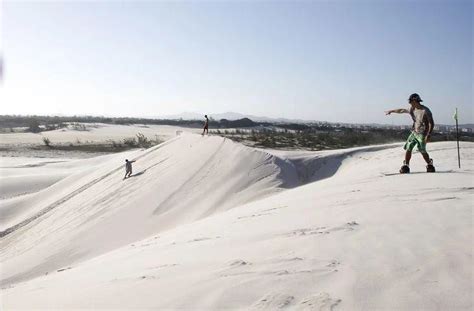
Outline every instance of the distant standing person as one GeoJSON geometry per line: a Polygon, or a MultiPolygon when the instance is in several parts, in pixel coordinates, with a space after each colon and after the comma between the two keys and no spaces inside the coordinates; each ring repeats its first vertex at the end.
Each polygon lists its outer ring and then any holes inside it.
{"type": "Polygon", "coordinates": [[[400,170],[400,173],[410,173],[409,165],[413,148],[414,150],[415,145],[422,155],[427,164],[427,172],[435,172],[435,169],[433,165],[433,161],[429,156],[426,150],[426,144],[430,141],[430,137],[434,127],[434,122],[432,114],[429,108],[421,104],[422,100],[418,94],[415,93],[409,96],[408,102],[412,105],[410,109],[397,109],[386,111],[386,115],[390,115],[392,113],[397,113],[401,114],[406,113],[410,114],[413,121],[412,131],[408,138],[404,147],[406,151],[404,163],[400,170]]]}
{"type": "Polygon", "coordinates": [[[203,116],[205,117],[205,121],[203,129],[203,131],[202,135],[206,134],[205,133],[209,134],[208,133],[209,120],[207,116],[208,115],[203,116]]]}
{"type": "Polygon", "coordinates": [[[137,162],[134,160],[130,161],[127,159],[124,161],[126,162],[125,166],[126,172],[124,178],[125,180],[128,177],[130,177],[132,173],[132,163],[137,162]]]}

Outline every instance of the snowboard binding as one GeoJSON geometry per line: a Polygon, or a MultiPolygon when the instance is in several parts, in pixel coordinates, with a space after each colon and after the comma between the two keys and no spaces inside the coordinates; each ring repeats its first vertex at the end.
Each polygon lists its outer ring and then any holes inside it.
{"type": "Polygon", "coordinates": [[[404,160],[402,167],[400,168],[400,172],[401,174],[405,174],[410,173],[410,169],[408,163],[407,165],[405,161],[404,160]]]}
{"type": "Polygon", "coordinates": [[[431,173],[435,172],[435,168],[433,164],[433,159],[430,159],[430,160],[426,167],[427,171],[427,172],[431,172],[431,173]]]}

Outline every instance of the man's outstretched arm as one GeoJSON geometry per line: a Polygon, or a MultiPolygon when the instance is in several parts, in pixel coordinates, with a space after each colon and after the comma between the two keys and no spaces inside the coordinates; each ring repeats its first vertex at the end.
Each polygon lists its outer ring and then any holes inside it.
{"type": "Polygon", "coordinates": [[[409,113],[409,110],[401,108],[402,109],[396,109],[385,111],[385,113],[386,115],[390,115],[392,113],[399,113],[397,114],[409,113]]]}

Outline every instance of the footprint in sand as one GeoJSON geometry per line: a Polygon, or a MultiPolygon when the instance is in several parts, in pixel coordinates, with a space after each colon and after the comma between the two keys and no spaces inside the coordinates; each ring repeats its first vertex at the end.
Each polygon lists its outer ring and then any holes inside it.
{"type": "Polygon", "coordinates": [[[173,241],[172,243],[168,244],[168,246],[172,246],[179,245],[183,243],[193,243],[207,241],[216,239],[220,239],[221,237],[219,236],[215,236],[217,237],[201,237],[186,241],[180,242],[182,241],[176,242],[178,241],[173,241]]]}
{"type": "Polygon", "coordinates": [[[326,227],[317,227],[313,228],[304,228],[295,230],[285,235],[290,236],[303,236],[308,235],[323,234],[327,233],[326,231],[326,227]]]}
{"type": "Polygon", "coordinates": [[[359,225],[357,222],[353,221],[351,222],[349,222],[341,226],[331,228],[327,230],[328,232],[337,231],[351,231],[355,230],[355,227],[359,225]]]}
{"type": "Polygon", "coordinates": [[[439,197],[441,198],[437,198],[429,200],[430,201],[435,202],[449,200],[456,200],[460,198],[456,197],[439,197]]]}
{"type": "Polygon", "coordinates": [[[296,298],[290,295],[275,293],[277,294],[267,294],[265,295],[256,302],[250,307],[250,310],[269,310],[282,309],[288,307],[294,300],[296,298]]]}
{"type": "Polygon", "coordinates": [[[113,279],[108,282],[115,283],[131,282],[140,281],[148,281],[155,280],[159,279],[159,277],[155,275],[143,275],[139,276],[129,277],[117,278],[113,279]]]}
{"type": "Polygon", "coordinates": [[[331,297],[328,293],[320,293],[320,294],[303,299],[300,303],[295,309],[298,310],[309,310],[328,311],[332,311],[341,303],[342,299],[335,299],[331,297]]]}
{"type": "Polygon", "coordinates": [[[237,218],[238,220],[243,219],[252,218],[264,216],[268,215],[272,215],[272,213],[262,213],[258,214],[251,214],[253,215],[242,216],[237,218]]]}
{"type": "Polygon", "coordinates": [[[56,271],[58,272],[62,272],[73,268],[71,267],[66,267],[68,268],[63,268],[56,271]]]}
{"type": "Polygon", "coordinates": [[[187,241],[187,243],[199,242],[204,241],[216,239],[220,239],[221,237],[219,236],[215,236],[217,237],[206,237],[196,238],[192,240],[187,241]]]}
{"type": "Polygon", "coordinates": [[[233,261],[228,264],[228,267],[219,273],[219,277],[235,277],[245,275],[255,275],[266,276],[271,275],[279,277],[292,277],[301,274],[315,274],[326,275],[329,273],[337,272],[339,270],[335,269],[340,263],[336,260],[326,261],[317,260],[317,262],[310,265],[306,264],[304,259],[299,257],[293,257],[291,258],[284,258],[276,260],[273,259],[254,264],[240,259],[233,261]]]}
{"type": "Polygon", "coordinates": [[[262,210],[262,212],[272,211],[275,210],[285,208],[288,206],[279,206],[281,207],[269,208],[271,209],[262,210]]]}
{"type": "Polygon", "coordinates": [[[225,271],[229,271],[224,273],[220,273],[220,276],[223,277],[238,276],[242,275],[253,274],[257,272],[247,271],[235,272],[241,270],[238,268],[244,267],[248,267],[252,265],[252,263],[245,261],[241,259],[237,259],[229,263],[228,266],[230,268],[225,268],[225,271]]]}
{"type": "MultiPolygon", "coordinates": [[[[140,247],[147,247],[151,245],[155,245],[157,243],[154,241],[150,241],[152,242],[146,242],[140,245],[140,247]]],[[[160,238],[156,237],[153,239],[156,240],[160,238]]],[[[133,244],[132,246],[134,246],[133,244]]]]}
{"type": "Polygon", "coordinates": [[[250,265],[252,264],[243,260],[239,259],[240,260],[236,260],[230,263],[229,266],[235,267],[242,266],[250,265]]]}
{"type": "Polygon", "coordinates": [[[151,275],[145,275],[138,278],[141,280],[153,280],[158,279],[158,277],[151,275]]]}
{"type": "Polygon", "coordinates": [[[284,235],[288,237],[297,236],[317,235],[328,234],[332,232],[339,231],[353,231],[359,225],[356,221],[352,221],[343,225],[335,227],[329,227],[331,228],[325,227],[303,228],[294,230],[284,235]]]}
{"type": "Polygon", "coordinates": [[[359,225],[356,221],[351,221],[341,226],[333,227],[327,228],[329,227],[320,227],[310,228],[298,229],[286,234],[287,236],[302,235],[328,234],[335,231],[353,231],[359,225]]]}
{"type": "Polygon", "coordinates": [[[284,261],[290,261],[288,262],[296,261],[300,261],[304,260],[303,258],[299,257],[290,257],[292,258],[284,259],[284,261]]]}
{"type": "Polygon", "coordinates": [[[328,267],[336,267],[340,265],[340,262],[336,260],[332,260],[329,264],[325,265],[328,267]]]}

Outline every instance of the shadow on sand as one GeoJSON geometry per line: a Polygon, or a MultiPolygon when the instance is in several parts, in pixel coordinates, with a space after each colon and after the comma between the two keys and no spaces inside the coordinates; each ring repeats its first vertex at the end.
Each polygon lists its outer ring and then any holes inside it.
{"type": "Polygon", "coordinates": [[[398,173],[399,172],[393,173],[382,173],[384,177],[385,176],[403,175],[424,174],[433,174],[454,173],[456,172],[452,170],[449,170],[445,171],[441,171],[431,172],[433,173],[423,171],[417,172],[411,172],[406,174],[398,173]]]}
{"type": "Polygon", "coordinates": [[[146,168],[145,170],[139,172],[131,175],[128,177],[127,176],[127,180],[128,178],[137,177],[144,174],[146,172],[146,168]]]}

